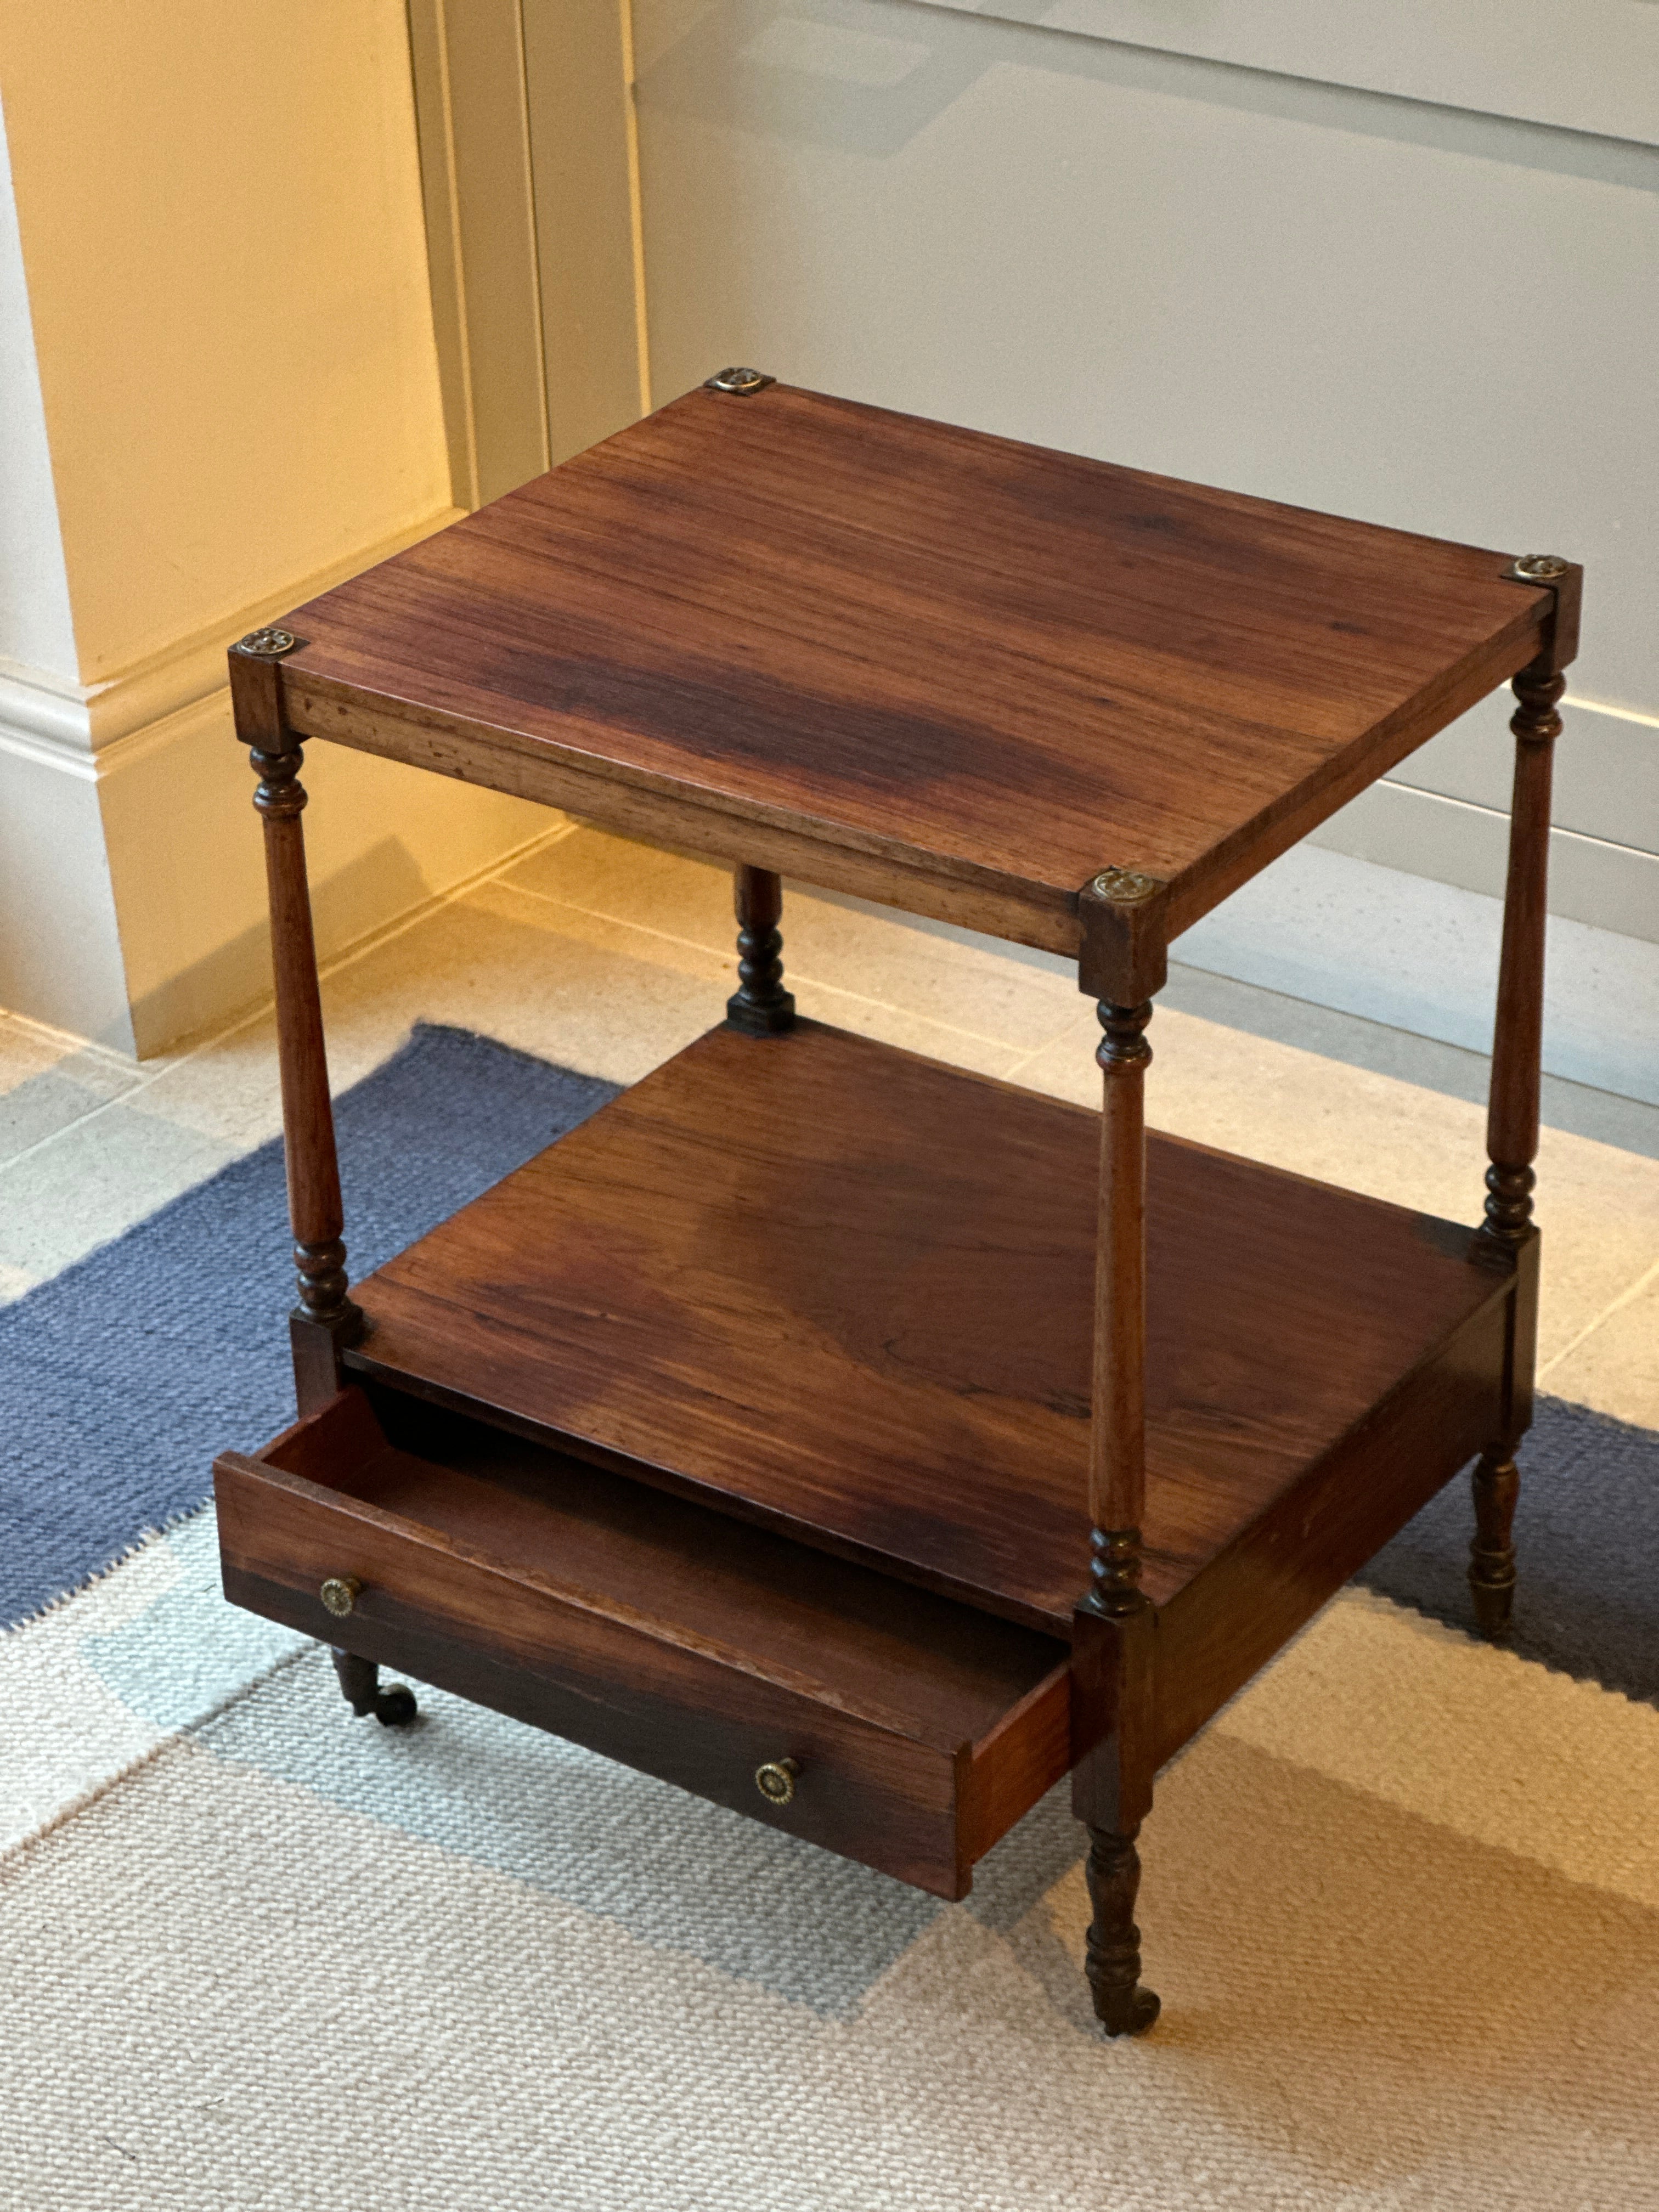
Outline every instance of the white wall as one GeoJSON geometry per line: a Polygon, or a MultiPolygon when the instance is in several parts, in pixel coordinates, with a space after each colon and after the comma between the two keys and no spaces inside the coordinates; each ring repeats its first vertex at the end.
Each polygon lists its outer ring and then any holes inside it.
{"type": "Polygon", "coordinates": [[[75,738],[78,704],[76,649],[3,124],[0,115],[0,1004],[52,1004],[64,1024],[89,1031],[115,1016],[125,1003],[113,895],[103,842],[96,788],[89,765],[59,757],[58,745],[75,738]],[[44,895],[52,900],[61,942],[78,947],[71,975],[38,926],[34,906],[44,895]],[[46,727],[30,732],[15,726],[20,704],[46,727]]]}
{"type": "MultiPolygon", "coordinates": [[[[655,393],[667,398],[731,359],[750,361],[787,380],[1168,473],[1510,550],[1559,550],[1587,564],[1584,641],[1559,768],[1552,904],[1581,922],[1659,939],[1659,4],[1649,0],[635,0],[647,272],[655,393]]],[[[1337,849],[1486,892],[1501,890],[1511,747],[1495,702],[1446,732],[1319,834],[1337,849]]]]}
{"type": "Polygon", "coordinates": [[[72,684],[78,675],[75,639],[35,352],[33,325],[15,208],[3,113],[0,112],[0,608],[5,614],[0,637],[0,669],[30,668],[72,684]]]}
{"type": "MultiPolygon", "coordinates": [[[[0,1003],[130,1049],[150,1050],[258,997],[266,987],[262,878],[248,767],[233,743],[223,684],[224,647],[245,630],[453,517],[431,317],[404,0],[11,0],[0,23],[0,91],[9,136],[16,234],[9,267],[0,230],[1,396],[9,400],[0,448],[26,542],[0,537],[0,817],[11,823],[0,895],[0,1003]]],[[[533,835],[544,818],[517,801],[436,786],[387,763],[313,759],[308,817],[325,949],[378,924],[533,835]]]]}

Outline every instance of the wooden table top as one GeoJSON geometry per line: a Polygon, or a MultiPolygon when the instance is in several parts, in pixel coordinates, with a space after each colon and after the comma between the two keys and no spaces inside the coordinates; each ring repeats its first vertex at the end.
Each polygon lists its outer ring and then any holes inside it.
{"type": "Polygon", "coordinates": [[[605,822],[1069,952],[1077,949],[1077,892],[1102,867],[1128,867],[1168,885],[1168,934],[1178,932],[1533,656],[1553,611],[1552,592],[1505,577],[1511,556],[1281,506],[772,384],[748,397],[703,388],[298,611],[285,623],[305,641],[281,666],[293,726],[581,811],[605,822]]]}

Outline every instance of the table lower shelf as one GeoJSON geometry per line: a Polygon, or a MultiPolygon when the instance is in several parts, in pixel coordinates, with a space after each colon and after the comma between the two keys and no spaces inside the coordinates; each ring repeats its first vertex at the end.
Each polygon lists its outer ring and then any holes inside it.
{"type": "MultiPolygon", "coordinates": [[[[251,1608],[547,1729],[947,1898],[965,1893],[974,1863],[1073,1764],[1072,1616],[1088,1559],[1085,1498],[1097,1117],[809,1023],[781,1037],[711,1032],[362,1284],[368,1334],[347,1355],[349,1387],[254,1459],[227,1454],[216,1471],[227,1595],[251,1608]],[[331,1577],[362,1585],[343,1623],[321,1602],[331,1577]],[[762,1794],[757,1770],[794,1765],[787,1804],[762,1794]]],[[[1154,1763],[1170,1757],[1498,1427],[1511,1335],[1529,1328],[1536,1243],[1509,1255],[1468,1231],[1167,1137],[1149,1144],[1148,1561],[1154,1763]]]]}
{"type": "Polygon", "coordinates": [[[947,1898],[966,1893],[973,1864],[1069,1767],[1070,1662],[1065,1645],[453,1414],[374,1387],[349,1389],[254,1458],[227,1453],[215,1468],[225,1589],[234,1602],[536,1724],[947,1898]],[[343,1620],[325,1608],[322,1584],[348,1577],[362,1587],[343,1620]],[[757,1775],[793,1761],[787,1802],[769,1800],[757,1775]]]}
{"type": "MultiPolygon", "coordinates": [[[[1085,1110],[808,1022],[778,1037],[713,1030],[359,1285],[368,1334],[347,1356],[351,1369],[1044,1632],[1065,1636],[1083,1579],[1098,1117],[1085,1110]]],[[[1469,1229],[1158,1134],[1149,1142],[1148,1486],[1146,1584],[1170,1635],[1221,1640],[1204,1696],[1220,1699],[1492,1436],[1498,1419],[1516,1263],[1469,1229]]]]}

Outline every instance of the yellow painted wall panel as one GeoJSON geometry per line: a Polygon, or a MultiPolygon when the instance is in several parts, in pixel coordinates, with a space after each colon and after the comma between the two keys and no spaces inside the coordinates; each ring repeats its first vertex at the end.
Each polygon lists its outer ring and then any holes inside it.
{"type": "Polygon", "coordinates": [[[448,502],[448,473],[433,342],[404,0],[9,0],[0,32],[0,76],[83,683],[102,682],[283,586],[431,516],[448,502]]]}

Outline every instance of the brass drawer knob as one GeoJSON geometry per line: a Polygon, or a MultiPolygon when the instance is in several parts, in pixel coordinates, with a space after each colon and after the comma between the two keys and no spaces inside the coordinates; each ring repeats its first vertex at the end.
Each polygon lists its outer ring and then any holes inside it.
{"type": "Polygon", "coordinates": [[[756,1771],[755,1782],[762,1795],[770,1802],[778,1806],[786,1806],[793,1801],[795,1787],[795,1779],[800,1771],[799,1762],[791,1757],[762,1765],[756,1771]]]}
{"type": "Polygon", "coordinates": [[[363,1585],[356,1577],[346,1576],[331,1577],[323,1583],[319,1593],[322,1603],[331,1614],[343,1618],[351,1613],[363,1585]]]}

